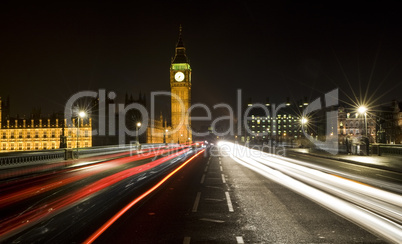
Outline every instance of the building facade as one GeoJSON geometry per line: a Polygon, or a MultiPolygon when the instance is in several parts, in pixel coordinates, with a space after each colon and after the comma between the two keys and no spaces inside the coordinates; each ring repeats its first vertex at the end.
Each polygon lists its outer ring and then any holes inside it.
{"type": "MultiPolygon", "coordinates": [[[[269,112],[268,114],[261,108],[250,102],[246,105],[249,109],[247,125],[244,135],[245,137],[238,138],[242,141],[247,141],[258,144],[272,142],[283,144],[301,144],[300,140],[304,137],[303,128],[308,135],[315,136],[316,134],[312,129],[311,122],[310,125],[302,123],[302,118],[300,110],[307,106],[308,102],[301,103],[299,104],[300,108],[291,104],[288,100],[283,108],[280,109],[273,115],[273,108],[267,99],[267,101],[264,108],[269,112]]],[[[262,103],[258,106],[264,106],[262,103]]]]}
{"type": "Polygon", "coordinates": [[[171,134],[172,140],[176,143],[188,143],[192,141],[191,120],[189,119],[188,110],[191,105],[191,76],[192,72],[182,38],[182,28],[180,27],[179,39],[178,40],[175,51],[175,55],[172,59],[170,70],[171,103],[171,134]]]}
{"type": "Polygon", "coordinates": [[[346,138],[354,138],[359,139],[363,136],[369,138],[370,143],[376,142],[376,120],[374,114],[360,114],[354,109],[346,108],[342,106],[339,106],[338,111],[338,136],[340,144],[344,143],[346,138]],[[366,131],[366,125],[367,127],[367,134],[366,131]]]}
{"type": "Polygon", "coordinates": [[[379,114],[378,112],[377,135],[377,142],[381,143],[396,144],[402,144],[402,110],[401,112],[402,103],[398,103],[398,100],[393,100],[389,106],[385,106],[381,107],[379,114]]]}
{"type": "Polygon", "coordinates": [[[7,114],[2,113],[1,97],[0,99],[0,152],[21,151],[30,151],[41,150],[58,149],[63,142],[63,138],[66,139],[65,143],[67,148],[88,147],[92,147],[92,124],[90,118],[84,119],[80,119],[80,124],[78,127],[76,119],[72,119],[71,124],[67,124],[67,120],[64,119],[55,115],[50,118],[38,118],[34,116],[30,119],[12,118],[7,114]]]}
{"type": "Polygon", "coordinates": [[[159,120],[150,120],[149,123],[150,123],[147,130],[147,143],[174,143],[172,136],[172,135],[168,134],[172,127],[168,126],[167,127],[167,122],[163,117],[161,113],[159,120]]]}

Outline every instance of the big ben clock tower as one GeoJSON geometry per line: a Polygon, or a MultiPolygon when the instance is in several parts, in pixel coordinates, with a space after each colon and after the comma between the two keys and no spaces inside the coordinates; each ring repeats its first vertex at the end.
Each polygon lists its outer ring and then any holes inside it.
{"type": "Polygon", "coordinates": [[[170,71],[171,101],[171,110],[172,134],[173,142],[184,143],[188,143],[192,141],[191,122],[187,114],[188,110],[191,105],[191,68],[186,53],[182,38],[182,27],[180,26],[179,38],[176,46],[174,59],[173,57],[171,62],[170,71]]]}

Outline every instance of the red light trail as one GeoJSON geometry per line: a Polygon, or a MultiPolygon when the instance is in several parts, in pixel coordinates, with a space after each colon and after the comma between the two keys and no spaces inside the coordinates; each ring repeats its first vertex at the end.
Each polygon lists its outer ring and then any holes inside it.
{"type": "Polygon", "coordinates": [[[117,213],[103,225],[86,240],[82,243],[88,244],[92,243],[94,241],[105,231],[116,221],[133,206],[151,193],[155,190],[171,177],[173,175],[186,165],[193,159],[206,150],[204,149],[199,152],[187,160],[181,165],[165,177],[155,185],[147,191],[138,197],[136,198],[117,213]]]}
{"type": "MultiPolygon", "coordinates": [[[[149,163],[128,169],[103,178],[91,184],[51,202],[30,210],[16,217],[1,220],[0,228],[0,239],[6,238],[16,232],[18,232],[30,226],[37,221],[49,216],[53,216],[56,212],[60,212],[77,202],[114,184],[129,177],[148,170],[189,151],[191,149],[186,149],[158,159],[149,163]]],[[[148,158],[183,149],[183,147],[178,148],[161,150],[154,152],[123,158],[116,159],[109,161],[106,168],[108,168],[130,162],[148,158]]],[[[15,195],[10,195],[2,201],[2,205],[24,198],[22,194],[28,194],[27,190],[15,195]]],[[[58,184],[54,182],[46,186],[50,189],[42,189],[45,191],[59,186],[65,183],[60,183],[58,184]]],[[[88,174],[71,177],[66,184],[83,177],[88,177],[88,174]]],[[[38,187],[34,187],[28,190],[30,194],[35,194],[35,190],[37,191],[44,187],[43,185],[38,187]]],[[[97,169],[89,174],[98,173],[97,169]]],[[[106,170],[103,166],[99,171],[106,170]]]]}

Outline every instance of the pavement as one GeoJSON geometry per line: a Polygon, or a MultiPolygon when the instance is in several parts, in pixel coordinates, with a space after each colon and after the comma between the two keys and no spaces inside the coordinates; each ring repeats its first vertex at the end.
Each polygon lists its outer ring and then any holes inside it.
{"type": "Polygon", "coordinates": [[[322,150],[303,148],[293,148],[291,149],[287,149],[293,152],[312,155],[313,156],[341,161],[356,164],[376,168],[386,170],[402,173],[402,156],[392,156],[388,155],[384,156],[373,155],[365,156],[352,155],[340,154],[334,155],[322,150]]]}

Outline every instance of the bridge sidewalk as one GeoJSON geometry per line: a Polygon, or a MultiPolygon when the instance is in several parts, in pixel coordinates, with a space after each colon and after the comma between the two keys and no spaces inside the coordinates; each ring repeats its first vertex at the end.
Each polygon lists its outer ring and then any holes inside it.
{"type": "Polygon", "coordinates": [[[352,163],[370,167],[372,167],[392,171],[398,172],[402,173],[402,156],[387,155],[379,156],[375,155],[363,156],[352,155],[340,154],[334,155],[322,150],[317,150],[301,148],[294,148],[290,149],[287,149],[293,152],[307,154],[318,157],[326,158],[340,161],[352,163]]]}

